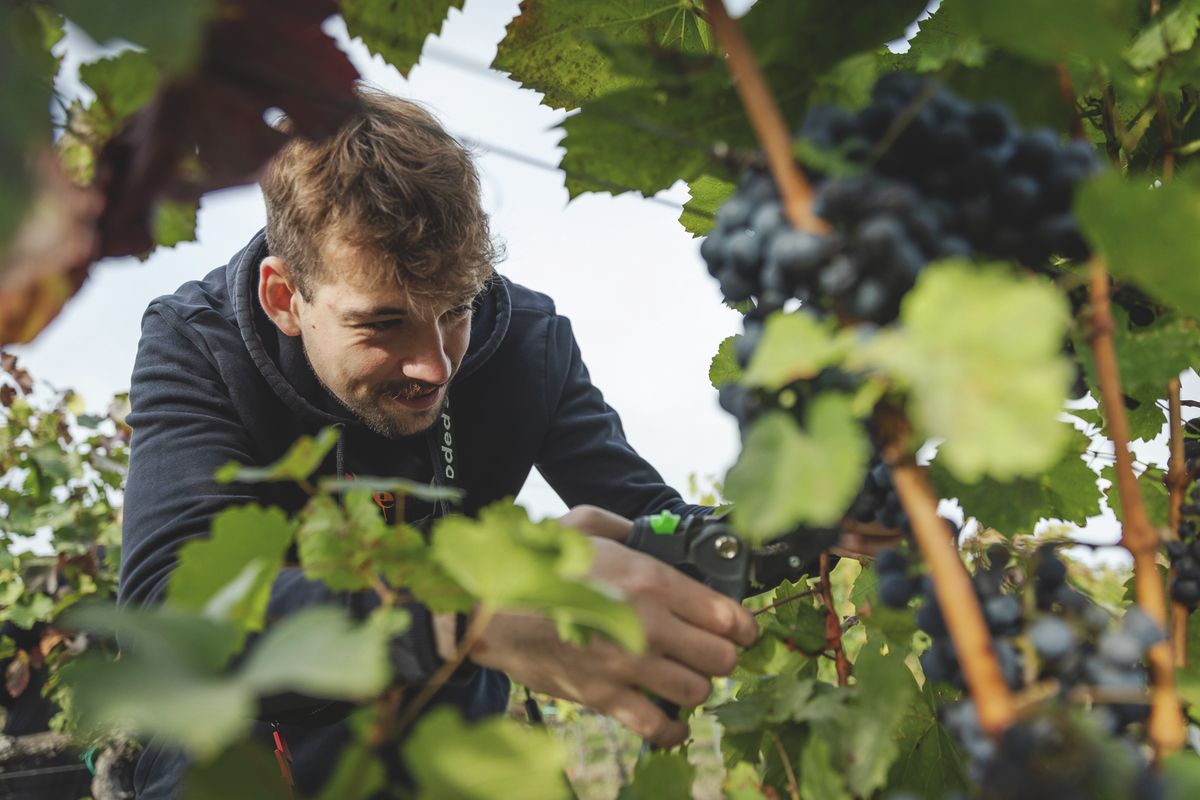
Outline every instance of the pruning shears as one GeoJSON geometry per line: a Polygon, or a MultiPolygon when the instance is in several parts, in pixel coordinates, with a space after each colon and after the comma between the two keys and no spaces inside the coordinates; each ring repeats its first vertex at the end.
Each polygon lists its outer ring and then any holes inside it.
{"type": "Polygon", "coordinates": [[[802,528],[773,540],[760,547],[752,548],[733,530],[726,517],[698,516],[684,517],[665,511],[656,514],[637,518],[626,542],[628,546],[672,565],[730,598],[740,601],[757,589],[763,591],[773,588],[784,580],[793,580],[816,571],[819,554],[837,541],[839,530],[835,528],[802,528]]]}

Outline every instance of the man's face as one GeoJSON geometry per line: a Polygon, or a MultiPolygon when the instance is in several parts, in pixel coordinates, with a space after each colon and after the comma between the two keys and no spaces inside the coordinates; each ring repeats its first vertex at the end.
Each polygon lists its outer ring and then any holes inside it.
{"type": "Polygon", "coordinates": [[[421,433],[435,422],[445,404],[449,382],[460,366],[468,347],[472,312],[471,296],[414,308],[396,283],[384,280],[373,286],[361,276],[372,265],[362,262],[363,254],[337,245],[325,248],[328,281],[315,284],[310,303],[296,293],[294,300],[303,346],[313,372],[329,392],[374,432],[392,439],[421,433]]]}

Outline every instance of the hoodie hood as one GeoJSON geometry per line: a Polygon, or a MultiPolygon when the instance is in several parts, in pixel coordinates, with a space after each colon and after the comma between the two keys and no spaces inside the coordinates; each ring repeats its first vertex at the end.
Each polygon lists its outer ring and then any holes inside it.
{"type": "MultiPolygon", "coordinates": [[[[299,338],[283,335],[265,313],[257,300],[259,265],[268,254],[264,229],[260,230],[243,250],[233,257],[226,271],[227,289],[241,336],[254,363],[264,378],[284,403],[301,417],[312,419],[322,425],[339,424],[362,429],[363,425],[320,384],[307,361],[299,338]]],[[[473,316],[468,350],[451,384],[451,397],[456,386],[487,362],[501,344],[511,321],[512,307],[508,280],[498,275],[488,285],[473,316]]]]}

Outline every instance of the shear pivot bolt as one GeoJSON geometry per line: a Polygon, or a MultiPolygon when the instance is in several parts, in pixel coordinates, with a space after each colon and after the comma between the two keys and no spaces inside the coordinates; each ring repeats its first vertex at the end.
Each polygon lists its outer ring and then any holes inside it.
{"type": "Polygon", "coordinates": [[[722,558],[728,560],[734,559],[738,554],[740,550],[740,543],[735,537],[728,535],[721,535],[715,540],[714,545],[717,554],[722,558]]]}

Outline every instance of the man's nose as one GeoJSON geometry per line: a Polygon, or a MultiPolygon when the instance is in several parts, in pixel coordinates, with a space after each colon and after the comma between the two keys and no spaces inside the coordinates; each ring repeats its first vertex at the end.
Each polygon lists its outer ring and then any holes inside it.
{"type": "Polygon", "coordinates": [[[420,325],[420,333],[409,356],[403,364],[402,372],[406,378],[431,384],[443,384],[449,380],[454,365],[445,350],[445,342],[439,324],[420,325]]]}

